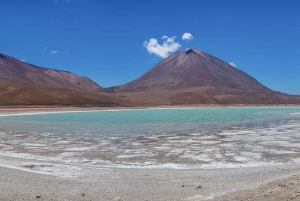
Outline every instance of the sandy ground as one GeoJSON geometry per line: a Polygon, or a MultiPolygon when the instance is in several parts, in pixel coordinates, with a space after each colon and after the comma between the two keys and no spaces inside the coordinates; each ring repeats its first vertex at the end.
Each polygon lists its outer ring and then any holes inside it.
{"type": "Polygon", "coordinates": [[[0,200],[9,200],[13,201],[30,200],[110,200],[126,200],[130,201],[141,200],[213,200],[238,200],[242,201],[247,200],[271,200],[275,201],[284,200],[300,200],[300,185],[299,164],[292,167],[277,166],[271,167],[229,169],[203,170],[160,170],[106,169],[100,169],[82,168],[80,176],[68,177],[54,176],[43,174],[39,174],[11,169],[0,168],[0,200]]]}
{"type": "Polygon", "coordinates": [[[210,108],[231,107],[300,107],[300,105],[279,105],[281,104],[275,105],[246,105],[242,104],[236,105],[217,105],[213,104],[213,105],[206,104],[204,105],[175,105],[177,106],[164,105],[152,107],[129,107],[131,108],[125,107],[76,107],[72,106],[66,107],[68,106],[0,106],[0,114],[10,114],[27,113],[46,112],[50,112],[71,111],[82,111],[101,110],[109,110],[114,109],[112,110],[121,109],[136,109],[157,108],[210,108]]]}
{"type": "MultiPolygon", "coordinates": [[[[218,201],[225,200],[237,200],[241,201],[248,200],[269,201],[294,200],[300,200],[300,164],[294,163],[295,164],[273,166],[241,168],[202,170],[204,169],[185,170],[163,169],[119,169],[99,168],[76,165],[62,167],[62,172],[68,172],[69,169],[76,168],[73,174],[54,174],[53,169],[40,166],[29,165],[20,170],[13,167],[0,167],[0,201],[43,200],[91,200],[95,201],[108,200],[117,201],[126,200],[130,201],[139,200],[214,200],[218,201]]],[[[17,108],[0,108],[0,114],[9,114],[35,112],[73,111],[94,110],[102,109],[103,108],[57,107],[38,107],[34,108],[26,107],[19,107],[17,108]]],[[[0,156],[0,166],[3,161],[19,161],[24,159],[0,156]]],[[[54,166],[60,165],[58,164],[52,164],[54,166]]]]}
{"type": "MultiPolygon", "coordinates": [[[[31,107],[27,106],[19,107],[21,106],[15,107],[8,107],[0,106],[0,114],[13,114],[28,113],[47,112],[51,112],[70,111],[83,111],[100,110],[107,109],[111,109],[113,108],[109,108],[91,107],[43,107],[45,106],[37,107],[31,107]]],[[[123,108],[118,108],[121,109],[123,108]]]]}

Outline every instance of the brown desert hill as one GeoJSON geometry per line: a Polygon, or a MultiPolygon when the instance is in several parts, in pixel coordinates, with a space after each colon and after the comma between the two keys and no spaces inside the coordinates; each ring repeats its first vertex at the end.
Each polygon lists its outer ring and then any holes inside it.
{"type": "Polygon", "coordinates": [[[113,94],[108,94],[99,92],[103,88],[87,77],[80,77],[70,72],[55,70],[47,68],[43,68],[20,61],[4,54],[0,54],[0,106],[32,105],[62,105],[95,106],[126,106],[128,105],[113,94]]]}
{"type": "Polygon", "coordinates": [[[25,82],[38,84],[52,87],[72,90],[83,91],[99,91],[103,88],[98,85],[98,84],[94,82],[90,79],[86,77],[82,77],[78,76],[73,73],[65,71],[58,70],[54,70],[49,68],[44,68],[40,67],[24,62],[3,54],[0,54],[0,79],[5,79],[14,81],[19,82],[25,82]]]}
{"type": "Polygon", "coordinates": [[[169,104],[173,105],[182,104],[295,104],[299,104],[300,100],[298,96],[292,96],[274,91],[268,88],[246,73],[211,55],[194,48],[188,48],[181,52],[177,52],[159,63],[137,79],[126,84],[106,89],[107,92],[116,92],[131,100],[141,104],[169,104]]]}

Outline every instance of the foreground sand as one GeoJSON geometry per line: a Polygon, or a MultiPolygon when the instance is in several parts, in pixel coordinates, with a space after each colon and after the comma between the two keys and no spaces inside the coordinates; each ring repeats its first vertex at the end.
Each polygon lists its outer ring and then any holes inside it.
{"type": "MultiPolygon", "coordinates": [[[[56,163],[41,165],[46,161],[32,161],[14,157],[0,156],[0,201],[5,200],[75,200],[153,200],[233,200],[272,200],[276,201],[283,200],[300,200],[300,164],[293,164],[277,166],[205,170],[204,169],[186,170],[162,169],[117,169],[99,168],[83,166],[76,164],[68,165],[56,163]],[[21,161],[31,165],[24,166],[23,170],[19,170],[14,167],[5,166],[5,161],[21,161]],[[54,170],[58,165],[63,165],[60,174],[56,174],[54,170]],[[76,168],[76,172],[68,170],[76,168]]],[[[17,108],[1,108],[0,113],[3,114],[67,111],[98,110],[100,108],[54,107],[42,107],[36,108],[21,107],[17,108]]]]}
{"type": "Polygon", "coordinates": [[[116,169],[101,169],[81,168],[81,175],[66,177],[35,173],[6,168],[0,168],[0,201],[13,200],[17,201],[26,200],[100,200],[126,200],[130,201],[141,200],[219,200],[238,200],[242,201],[247,200],[271,200],[275,201],[284,200],[300,200],[300,185],[299,164],[292,167],[286,167],[282,166],[272,167],[248,168],[208,170],[148,170],[116,169]]]}

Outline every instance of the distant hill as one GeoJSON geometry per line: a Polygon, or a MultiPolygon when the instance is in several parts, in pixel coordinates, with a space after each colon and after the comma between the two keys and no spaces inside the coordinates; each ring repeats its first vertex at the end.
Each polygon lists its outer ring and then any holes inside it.
{"type": "Polygon", "coordinates": [[[274,91],[261,84],[254,78],[242,71],[219,59],[211,55],[194,48],[188,48],[181,52],[177,52],[159,63],[137,79],[126,84],[106,89],[106,91],[125,94],[128,99],[141,103],[158,104],[169,104],[173,105],[180,104],[287,104],[300,103],[299,96],[292,96],[274,91]]]}
{"type": "Polygon", "coordinates": [[[43,68],[20,61],[4,54],[0,54],[0,105],[61,105],[102,106],[118,106],[123,105],[116,96],[99,92],[103,88],[87,77],[80,77],[70,72],[55,70],[47,68],[43,68]]]}
{"type": "Polygon", "coordinates": [[[0,53],[0,78],[19,82],[23,82],[39,84],[53,87],[72,90],[85,91],[99,91],[103,88],[96,83],[90,79],[86,77],[80,77],[70,72],[39,67],[31,64],[26,63],[6,55],[0,53]]]}

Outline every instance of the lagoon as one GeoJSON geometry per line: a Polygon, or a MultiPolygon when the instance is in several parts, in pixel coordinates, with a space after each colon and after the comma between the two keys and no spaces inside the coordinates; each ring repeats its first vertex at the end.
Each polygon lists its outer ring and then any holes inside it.
{"type": "MultiPolygon", "coordinates": [[[[29,160],[37,160],[95,167],[148,168],[192,169],[199,168],[205,169],[265,166],[299,162],[300,156],[300,108],[296,107],[280,108],[270,108],[248,107],[246,108],[193,108],[159,109],[112,110],[100,111],[70,112],[6,115],[0,115],[0,155],[10,157],[17,157],[29,160]]],[[[14,163],[15,167],[23,164],[14,163]]],[[[7,161],[6,165],[12,165],[7,161]]]]}

